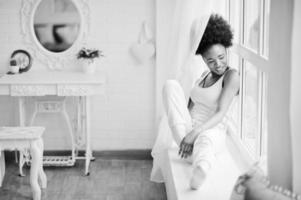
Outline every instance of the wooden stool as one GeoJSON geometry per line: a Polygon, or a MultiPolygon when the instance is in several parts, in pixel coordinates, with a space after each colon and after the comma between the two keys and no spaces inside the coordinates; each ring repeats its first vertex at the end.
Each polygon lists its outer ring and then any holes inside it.
{"type": "Polygon", "coordinates": [[[45,129],[44,127],[0,127],[0,187],[2,186],[2,182],[5,174],[5,167],[4,150],[17,150],[22,151],[26,149],[30,150],[31,159],[30,178],[30,184],[32,189],[33,195],[33,200],[41,200],[41,190],[38,182],[38,178],[41,182],[41,187],[46,189],[47,183],[47,178],[44,172],[42,163],[43,157],[43,144],[42,135],[45,129]]]}

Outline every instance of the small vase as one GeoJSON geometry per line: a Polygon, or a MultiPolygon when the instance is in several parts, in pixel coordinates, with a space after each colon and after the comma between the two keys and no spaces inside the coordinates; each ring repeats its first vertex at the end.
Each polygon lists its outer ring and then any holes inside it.
{"type": "Polygon", "coordinates": [[[95,73],[96,69],[95,62],[93,62],[93,60],[88,59],[84,59],[82,62],[82,68],[83,72],[87,74],[91,74],[95,73]]]}
{"type": "Polygon", "coordinates": [[[10,66],[10,72],[14,74],[20,73],[19,72],[19,68],[20,70],[19,66],[10,66]]]}

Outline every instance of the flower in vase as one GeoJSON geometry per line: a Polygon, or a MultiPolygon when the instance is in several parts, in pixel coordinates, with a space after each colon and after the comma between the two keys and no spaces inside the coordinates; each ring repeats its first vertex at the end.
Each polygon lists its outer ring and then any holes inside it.
{"type": "Polygon", "coordinates": [[[102,51],[95,49],[91,49],[83,48],[78,52],[77,57],[79,59],[87,59],[91,62],[93,62],[95,58],[103,57],[102,51]]]}

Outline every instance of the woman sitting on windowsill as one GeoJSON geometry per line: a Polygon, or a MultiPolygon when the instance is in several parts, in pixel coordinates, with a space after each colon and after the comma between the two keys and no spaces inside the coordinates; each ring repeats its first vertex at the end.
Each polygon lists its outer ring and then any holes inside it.
{"type": "Polygon", "coordinates": [[[222,121],[233,99],[239,90],[239,75],[237,71],[228,67],[227,54],[227,48],[232,45],[233,34],[229,25],[223,18],[217,15],[211,15],[203,36],[195,54],[200,54],[208,67],[209,71],[202,74],[200,78],[195,84],[191,91],[187,109],[184,93],[182,88],[178,82],[174,80],[168,80],[164,86],[163,93],[163,104],[168,117],[169,126],[173,134],[175,140],[179,147],[179,155],[183,158],[190,160],[193,165],[193,174],[190,183],[191,189],[198,189],[205,180],[208,172],[212,167],[215,154],[221,145],[225,142],[226,128],[222,121]]]}

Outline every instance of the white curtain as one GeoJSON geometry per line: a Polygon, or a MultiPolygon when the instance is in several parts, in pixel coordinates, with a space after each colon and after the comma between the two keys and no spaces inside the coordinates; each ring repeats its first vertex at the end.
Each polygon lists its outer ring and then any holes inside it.
{"type": "MultiPolygon", "coordinates": [[[[177,0],[172,21],[172,25],[169,33],[170,37],[166,54],[166,61],[168,72],[166,79],[177,79],[181,84],[187,97],[192,86],[196,79],[201,75],[201,71],[205,69],[205,65],[201,59],[195,56],[195,52],[201,39],[207,24],[210,14],[218,9],[212,7],[218,5],[215,1],[197,0],[177,0]]],[[[173,138],[169,129],[167,119],[165,114],[163,114],[159,124],[157,137],[152,151],[153,161],[153,167],[150,180],[158,182],[163,182],[163,178],[161,170],[164,163],[164,152],[173,145],[173,138]]]]}
{"type": "Polygon", "coordinates": [[[291,81],[291,88],[290,107],[291,129],[292,136],[293,168],[293,190],[299,194],[301,194],[301,170],[300,172],[301,164],[301,136],[300,132],[301,128],[300,120],[301,116],[301,92],[300,87],[301,83],[300,76],[301,72],[300,65],[300,58],[299,58],[301,50],[301,42],[300,38],[301,30],[301,1],[295,1],[294,5],[293,24],[292,47],[292,58],[291,81]]]}

